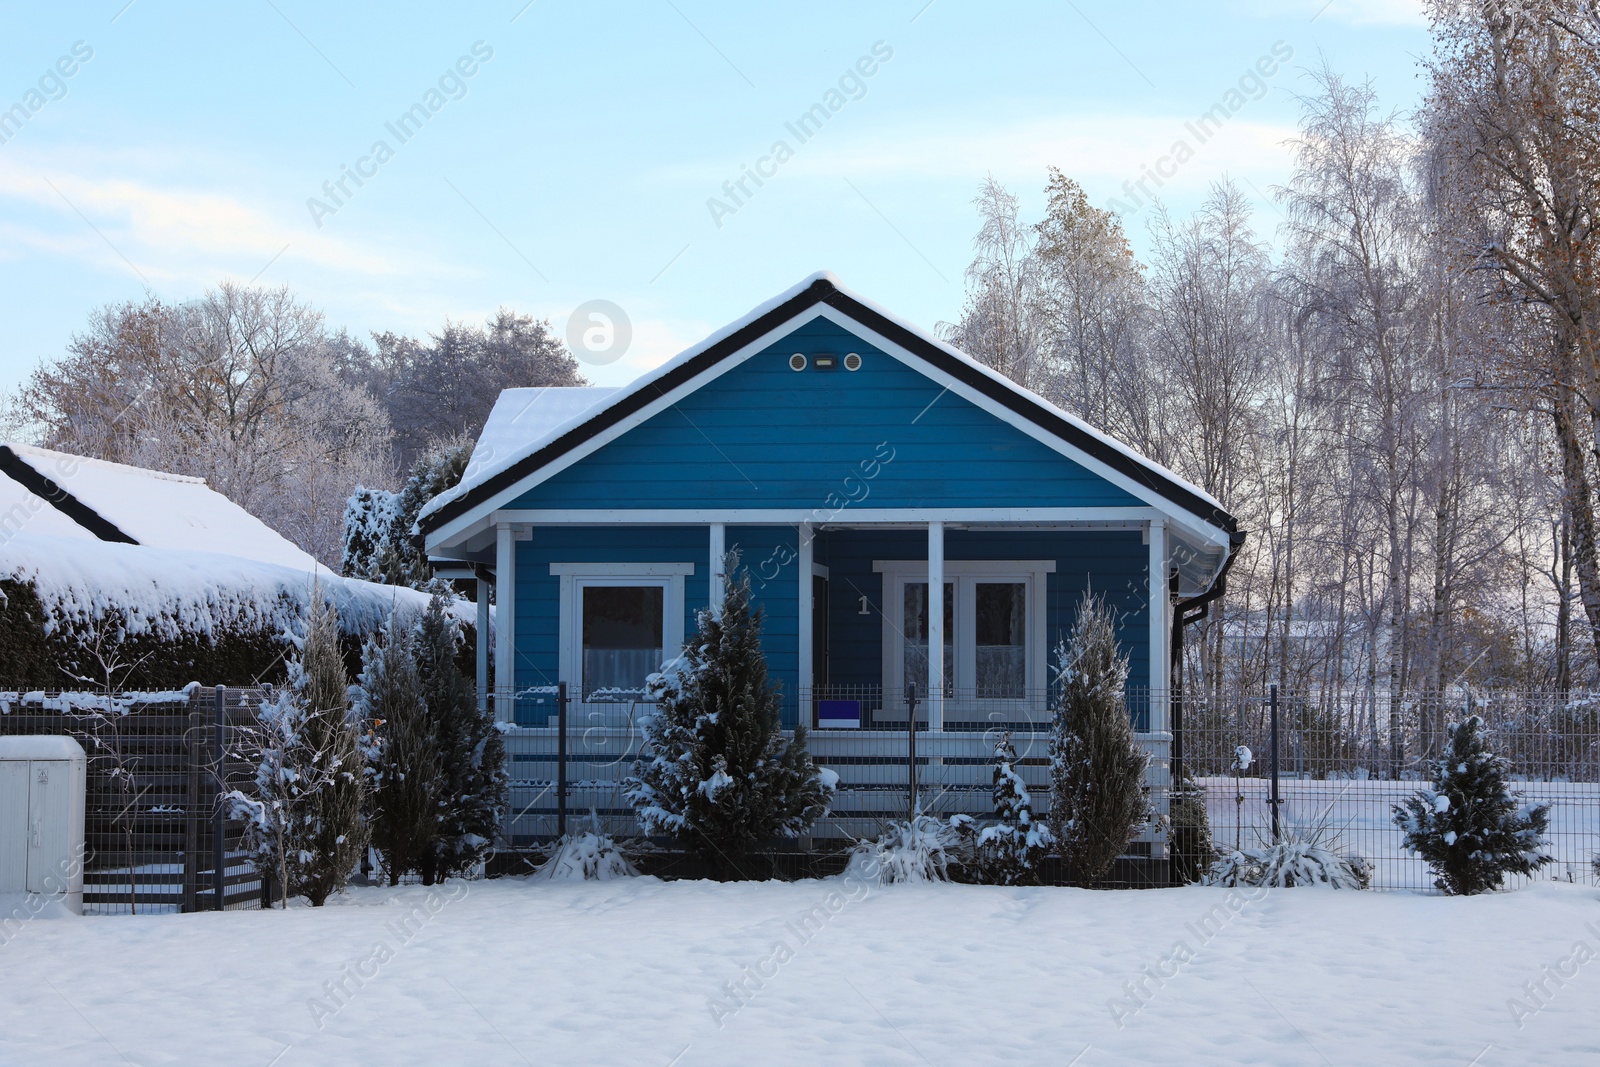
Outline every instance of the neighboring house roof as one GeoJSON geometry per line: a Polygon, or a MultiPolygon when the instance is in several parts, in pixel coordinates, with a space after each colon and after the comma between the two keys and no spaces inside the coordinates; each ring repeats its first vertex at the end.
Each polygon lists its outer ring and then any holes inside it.
{"type": "Polygon", "coordinates": [[[206,485],[204,479],[181,476],[19,444],[0,445],[1,505],[14,496],[31,512],[20,527],[31,533],[60,534],[174,550],[216,553],[307,571],[321,570],[318,561],[243,508],[206,485]],[[50,507],[34,508],[33,499],[47,501],[50,507]],[[76,528],[68,530],[63,519],[76,528]]]}
{"type": "Polygon", "coordinates": [[[95,534],[54,506],[40,494],[31,490],[9,476],[0,476],[0,536],[8,539],[15,534],[23,531],[54,536],[98,540],[95,534]]]}
{"type": "Polygon", "coordinates": [[[1213,575],[1238,541],[1237,523],[1216,498],[963,353],[843,289],[834,277],[817,273],[622,389],[592,398],[586,394],[550,408],[552,418],[502,422],[492,449],[458,486],[434,499],[424,508],[418,525],[431,544],[444,544],[482,524],[487,515],[662,409],[679,402],[764,348],[820,316],[831,319],[930,379],[1109,481],[1134,498],[1170,516],[1210,545],[1205,571],[1213,575]],[[571,412],[563,422],[552,424],[560,411],[571,412]]]}

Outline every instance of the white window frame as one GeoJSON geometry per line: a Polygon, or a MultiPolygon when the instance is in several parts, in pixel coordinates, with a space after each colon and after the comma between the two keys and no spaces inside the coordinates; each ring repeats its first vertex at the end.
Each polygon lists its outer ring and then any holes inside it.
{"type": "Polygon", "coordinates": [[[681,654],[684,642],[685,578],[695,572],[695,564],[687,563],[550,563],[550,574],[560,578],[558,678],[566,683],[575,700],[583,700],[582,649],[582,590],[589,587],[658,587],[663,589],[663,659],[667,662],[681,654]]]}
{"type": "MultiPolygon", "coordinates": [[[[1046,638],[1047,576],[1056,570],[1055,560],[994,561],[945,560],[944,577],[954,594],[952,647],[955,661],[952,676],[955,699],[945,698],[946,710],[970,702],[976,689],[976,585],[994,582],[1019,583],[1025,585],[1026,664],[1025,697],[1018,699],[985,697],[981,702],[987,707],[999,703],[1025,708],[1033,694],[1046,690],[1046,638]]],[[[882,605],[882,660],[886,702],[896,700],[905,688],[903,642],[900,629],[904,607],[904,589],[907,584],[928,583],[927,560],[882,560],[873,562],[873,570],[883,575],[882,605]]]]}

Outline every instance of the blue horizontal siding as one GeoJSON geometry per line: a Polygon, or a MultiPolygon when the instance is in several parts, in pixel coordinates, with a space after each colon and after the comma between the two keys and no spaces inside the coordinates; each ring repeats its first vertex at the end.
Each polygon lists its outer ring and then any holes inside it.
{"type": "Polygon", "coordinates": [[[693,563],[696,571],[685,578],[684,635],[695,632],[695,612],[706,604],[710,535],[706,527],[673,527],[653,528],[617,526],[613,527],[535,527],[530,541],[516,542],[515,684],[519,688],[557,684],[559,673],[560,578],[550,573],[550,563],[693,563]]]}
{"type": "Polygon", "coordinates": [[[679,508],[710,507],[831,509],[846,501],[869,507],[1033,507],[1138,505],[1139,500],[830,322],[816,319],[522,496],[510,506],[520,508],[679,508]],[[864,358],[861,371],[791,371],[787,359],[793,352],[857,352],[864,358]]]}

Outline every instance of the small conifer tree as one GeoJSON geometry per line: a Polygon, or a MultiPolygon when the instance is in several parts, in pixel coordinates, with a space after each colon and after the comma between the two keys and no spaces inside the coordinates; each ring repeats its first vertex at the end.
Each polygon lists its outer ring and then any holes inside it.
{"type": "Polygon", "coordinates": [[[339,642],[339,622],[331,605],[321,595],[313,595],[301,662],[289,685],[306,715],[300,732],[305,751],[326,773],[325,781],[310,796],[308,852],[310,856],[297,889],[315,906],[321,906],[330,895],[343,889],[367,846],[367,828],[364,820],[366,784],[359,728],[352,715],[348,679],[339,642]]]}
{"type": "MultiPolygon", "coordinates": [[[[658,707],[645,726],[647,753],[628,780],[628,796],[646,833],[666,835],[709,862],[724,878],[741,874],[740,863],[751,850],[771,839],[798,837],[826,812],[837,778],[830,771],[816,769],[809,756],[805,726],[798,724],[791,740],[784,737],[780,722],[781,695],[769,676],[760,642],[762,612],[752,609],[749,576],[741,572],[727,582],[720,613],[700,611],[697,631],[676,669],[653,676],[649,690],[658,707]]],[[[737,556],[731,553],[725,565],[730,576],[737,572],[737,556]]]]}
{"type": "Polygon", "coordinates": [[[257,764],[255,795],[235,790],[227,798],[234,816],[246,821],[245,845],[259,871],[279,886],[282,899],[302,894],[316,907],[344,886],[367,845],[365,814],[366,778],[360,733],[352,718],[335,612],[314,589],[305,634],[293,636],[297,652],[289,659],[287,684],[260,707],[258,725],[241,729],[243,745],[257,764]]]}
{"type": "Polygon", "coordinates": [[[436,850],[440,824],[439,773],[436,740],[423,700],[415,653],[415,643],[409,619],[403,619],[397,609],[391,616],[381,633],[368,641],[363,649],[363,670],[357,692],[357,710],[369,733],[368,765],[371,794],[371,837],[390,885],[396,885],[404,874],[420,871],[436,850]]]}
{"type": "Polygon", "coordinates": [[[973,850],[975,866],[982,881],[990,884],[1015,885],[1037,880],[1038,865],[1055,840],[1048,826],[1034,818],[1031,795],[1016,768],[1017,754],[1007,731],[996,740],[993,760],[993,796],[995,808],[995,822],[976,831],[973,850]]]}
{"type": "Polygon", "coordinates": [[[1087,592],[1081,598],[1070,640],[1057,651],[1062,692],[1053,724],[1050,746],[1052,793],[1050,827],[1073,885],[1090,886],[1103,880],[1147,816],[1149,810],[1142,788],[1147,758],[1137,745],[1123,691],[1130,665],[1117,643],[1114,614],[1102,599],[1087,592]]]}
{"type": "Polygon", "coordinates": [[[509,800],[504,742],[490,712],[478,708],[472,679],[461,670],[458,657],[463,641],[462,626],[450,610],[452,599],[447,583],[437,582],[416,628],[415,645],[423,703],[432,726],[437,770],[438,835],[431,855],[421,866],[425,885],[471,870],[487,855],[498,833],[509,800]]]}
{"type": "Polygon", "coordinates": [[[1170,822],[1171,878],[1176,884],[1191,884],[1203,878],[1215,858],[1215,850],[1205,800],[1205,794],[1185,765],[1180,780],[1170,796],[1169,818],[1170,822]]]}
{"type": "Polygon", "coordinates": [[[1483,734],[1483,720],[1475,715],[1448,727],[1449,750],[1432,765],[1431,788],[1423,789],[1392,809],[1395,823],[1405,832],[1405,846],[1421,855],[1437,875],[1435,886],[1448,894],[1475,894],[1498,889],[1507,874],[1530,874],[1554,860],[1544,849],[1549,817],[1549,805],[1525,806],[1506,784],[1508,762],[1491,751],[1483,734]]]}

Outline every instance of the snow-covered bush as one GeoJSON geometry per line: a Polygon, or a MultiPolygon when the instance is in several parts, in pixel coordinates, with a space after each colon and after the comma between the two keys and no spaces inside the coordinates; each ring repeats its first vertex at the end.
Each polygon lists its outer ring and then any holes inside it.
{"type": "Polygon", "coordinates": [[[453,601],[444,582],[433,585],[431,598],[416,625],[414,639],[422,701],[432,728],[437,768],[438,828],[432,853],[420,865],[425,885],[470,870],[483,861],[497,834],[510,799],[503,739],[489,712],[478,708],[473,680],[461,670],[458,655],[464,640],[461,625],[449,608],[453,601]]]}
{"type": "Polygon", "coordinates": [[[1170,867],[1172,880],[1179,884],[1190,884],[1203,878],[1216,857],[1205,801],[1205,794],[1185,767],[1179,787],[1172,792],[1169,801],[1169,831],[1171,855],[1170,867]]]}
{"type": "Polygon", "coordinates": [[[1084,592],[1069,641],[1057,653],[1062,689],[1050,740],[1052,803],[1049,826],[1073,884],[1091,887],[1105,877],[1147,817],[1149,808],[1142,789],[1147,757],[1137,745],[1124,695],[1129,663],[1116,641],[1114,613],[1102,598],[1084,592]]]}
{"type": "Polygon", "coordinates": [[[1448,726],[1450,749],[1433,763],[1431,785],[1392,808],[1394,821],[1405,833],[1405,846],[1421,855],[1437,875],[1435,886],[1448,894],[1474,894],[1498,889],[1507,874],[1530,874],[1554,859],[1544,848],[1550,805],[1523,805],[1507,784],[1507,761],[1491,752],[1483,735],[1483,719],[1472,715],[1462,722],[1448,726]]]}
{"type": "Polygon", "coordinates": [[[357,486],[346,502],[343,524],[343,543],[340,573],[344,576],[370,579],[380,572],[380,558],[389,546],[398,510],[399,493],[387,490],[357,486]]]}
{"type": "Polygon", "coordinates": [[[1345,855],[1313,839],[1286,839],[1276,844],[1253,849],[1233,850],[1214,861],[1202,880],[1203,884],[1228,887],[1262,887],[1277,888],[1321,886],[1337,889],[1366,889],[1370,883],[1371,867],[1362,857],[1345,855]]]}
{"type": "Polygon", "coordinates": [[[644,724],[646,749],[625,786],[645,834],[664,834],[707,861],[724,877],[737,876],[741,858],[770,839],[799,837],[826,813],[838,776],[812,765],[803,724],[786,740],[781,729],[779,690],[769,678],[760,640],[762,612],[752,609],[749,575],[737,571],[737,555],[730,554],[724,566],[729,575],[720,613],[703,610],[698,615],[698,634],[688,642],[682,660],[673,668],[651,677],[648,694],[658,705],[644,724]]]}
{"type": "Polygon", "coordinates": [[[877,839],[858,841],[850,851],[849,874],[880,885],[950,881],[952,868],[963,867],[962,854],[965,843],[972,837],[972,822],[969,816],[959,815],[947,821],[928,815],[919,814],[912,820],[891,823],[877,839]]]}
{"type": "Polygon", "coordinates": [[[343,888],[367,845],[367,829],[364,816],[367,786],[360,735],[350,711],[349,687],[338,645],[338,623],[321,597],[312,597],[313,610],[304,636],[294,639],[299,653],[289,663],[289,683],[261,708],[258,727],[244,729],[244,738],[257,763],[257,792],[254,798],[236,790],[228,796],[234,815],[246,821],[246,846],[259,870],[283,888],[283,898],[303,894],[315,907],[343,888]]]}
{"type": "Polygon", "coordinates": [[[970,870],[978,881],[988,884],[1013,885],[1036,881],[1040,862],[1054,842],[1049,826],[1034,819],[1031,795],[1015,767],[1017,756],[1008,733],[1002,733],[996,742],[993,755],[993,796],[995,807],[994,821],[981,826],[963,815],[952,818],[952,825],[970,838],[970,870]]]}
{"type": "Polygon", "coordinates": [[[370,792],[371,840],[390,885],[396,885],[404,874],[419,872],[436,850],[440,821],[440,772],[436,739],[425,707],[417,667],[411,620],[396,610],[380,635],[369,641],[364,651],[364,666],[355,695],[356,718],[364,724],[370,792]]]}
{"type": "Polygon", "coordinates": [[[549,852],[549,857],[532,876],[536,879],[558,881],[608,880],[637,876],[639,872],[613,840],[597,829],[567,835],[554,844],[549,852]]]}

